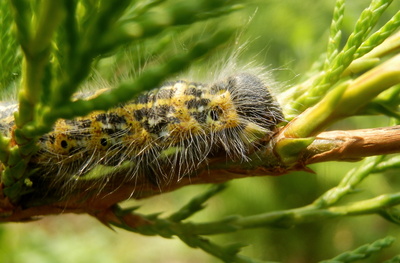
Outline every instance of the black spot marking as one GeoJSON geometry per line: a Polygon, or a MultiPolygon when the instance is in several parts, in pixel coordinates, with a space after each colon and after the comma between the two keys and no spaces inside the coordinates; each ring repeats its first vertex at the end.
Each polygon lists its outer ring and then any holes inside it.
{"type": "Polygon", "coordinates": [[[102,127],[101,132],[109,135],[112,135],[118,131],[116,129],[108,128],[103,128],[102,127]]]}
{"type": "Polygon", "coordinates": [[[55,137],[51,135],[47,135],[47,134],[39,138],[39,142],[42,143],[44,143],[48,141],[52,144],[54,144],[55,140],[55,137]]]}
{"type": "Polygon", "coordinates": [[[109,113],[109,123],[114,124],[122,124],[120,123],[126,124],[127,122],[127,121],[124,116],[121,116],[115,113],[109,113]]]}
{"type": "Polygon", "coordinates": [[[202,124],[206,123],[207,115],[206,116],[205,112],[193,112],[189,114],[193,117],[194,117],[194,118],[198,123],[202,124]]]}
{"type": "Polygon", "coordinates": [[[101,113],[100,115],[99,113],[96,117],[96,121],[100,122],[104,124],[108,123],[107,122],[107,114],[105,113],[101,113]]]}
{"type": "Polygon", "coordinates": [[[133,113],[136,120],[138,121],[142,121],[145,116],[146,118],[148,109],[146,108],[142,108],[142,109],[134,111],[134,113],[133,113]]]}
{"type": "Polygon", "coordinates": [[[62,140],[61,143],[60,142],[62,148],[66,149],[68,146],[68,144],[66,140],[62,140]]]}
{"type": "Polygon", "coordinates": [[[151,133],[156,134],[158,134],[162,132],[168,124],[168,121],[164,119],[161,120],[154,125],[150,126],[148,131],[151,133]]]}
{"type": "Polygon", "coordinates": [[[108,143],[106,138],[101,138],[100,140],[100,144],[103,146],[107,146],[107,142],[108,143]]]}
{"type": "Polygon", "coordinates": [[[191,95],[199,98],[203,94],[203,90],[199,88],[193,87],[191,87],[186,90],[185,90],[184,94],[187,95],[191,95]]]}
{"type": "Polygon", "coordinates": [[[54,135],[49,135],[48,138],[51,144],[54,144],[56,139],[54,135]]]}
{"type": "Polygon", "coordinates": [[[78,128],[89,128],[91,126],[92,122],[90,119],[84,119],[86,120],[79,121],[78,124],[78,128]]]}
{"type": "MultiPolygon", "coordinates": [[[[127,123],[127,122],[124,116],[119,116],[118,114],[114,113],[101,113],[96,116],[96,121],[98,121],[104,124],[110,124],[114,125],[123,123],[127,123]]],[[[91,123],[88,122],[84,123],[82,122],[81,128],[83,126],[89,127],[91,123]]]]}
{"type": "Polygon", "coordinates": [[[152,118],[156,119],[157,117],[157,115],[156,108],[150,108],[148,109],[147,110],[147,119],[152,119],[152,118]]]}
{"type": "Polygon", "coordinates": [[[196,99],[191,99],[185,102],[186,106],[188,109],[197,108],[198,102],[198,100],[196,99]]]}
{"type": "Polygon", "coordinates": [[[219,117],[218,113],[214,110],[211,110],[210,112],[210,116],[213,121],[218,121],[219,117]]]}
{"type": "Polygon", "coordinates": [[[210,110],[209,114],[211,118],[213,121],[217,121],[219,120],[221,115],[223,114],[223,110],[219,107],[217,106],[210,110]]]}
{"type": "Polygon", "coordinates": [[[199,106],[206,106],[212,101],[209,99],[200,99],[199,104],[199,106]]]}
{"type": "Polygon", "coordinates": [[[167,116],[167,114],[171,112],[175,112],[175,110],[173,106],[166,105],[162,105],[154,108],[154,112],[151,113],[158,116],[162,118],[166,116],[167,116]]]}
{"type": "Polygon", "coordinates": [[[149,93],[148,94],[147,102],[150,103],[152,102],[153,104],[156,100],[157,102],[157,98],[155,94],[156,93],[151,93],[153,92],[149,93]]]}
{"type": "Polygon", "coordinates": [[[186,101],[186,103],[185,103],[188,109],[198,108],[202,106],[206,106],[210,103],[210,99],[193,99],[186,101]]]}
{"type": "Polygon", "coordinates": [[[147,119],[141,122],[143,129],[145,129],[147,131],[151,130],[150,129],[150,127],[147,119]]]}

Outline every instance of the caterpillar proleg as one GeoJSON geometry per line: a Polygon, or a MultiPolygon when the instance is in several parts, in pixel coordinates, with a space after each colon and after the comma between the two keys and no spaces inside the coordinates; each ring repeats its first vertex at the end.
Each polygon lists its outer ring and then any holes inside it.
{"type": "MultiPolygon", "coordinates": [[[[134,100],[106,111],[99,111],[71,120],[58,120],[52,131],[38,139],[38,151],[31,160],[30,167],[39,171],[41,176],[54,182],[65,183],[73,179],[82,178],[98,165],[109,166],[118,166],[128,161],[131,165],[125,179],[131,180],[138,176],[145,176],[158,183],[180,178],[193,174],[200,165],[206,164],[209,157],[222,153],[229,161],[248,162],[249,156],[267,141],[274,131],[276,125],[284,120],[280,106],[274,99],[265,83],[258,77],[249,73],[239,73],[210,84],[206,84],[182,80],[164,83],[160,88],[141,94],[134,100]]],[[[9,136],[14,122],[7,115],[17,107],[9,106],[3,110],[1,127],[3,134],[9,136]]]]}

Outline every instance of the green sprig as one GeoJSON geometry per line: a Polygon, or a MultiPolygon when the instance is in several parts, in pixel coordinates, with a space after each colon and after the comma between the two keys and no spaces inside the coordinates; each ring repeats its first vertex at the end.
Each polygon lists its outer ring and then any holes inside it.
{"type": "MultiPolygon", "coordinates": [[[[337,55],[330,64],[327,64],[324,71],[326,72],[323,77],[315,87],[313,87],[314,95],[319,96],[325,93],[327,89],[329,89],[331,85],[336,83],[342,73],[350,64],[355,59],[354,55],[359,47],[367,37],[370,32],[375,25],[382,14],[393,0],[376,0],[371,2],[370,6],[362,12],[355,26],[354,32],[349,37],[343,49],[337,55]]],[[[303,99],[299,98],[299,102],[303,99]]]]}
{"type": "Polygon", "coordinates": [[[386,39],[396,31],[400,26],[400,11],[398,11],[386,24],[374,33],[365,41],[362,44],[358,49],[355,55],[354,54],[354,58],[358,58],[364,56],[362,55],[366,54],[379,45],[386,39]]]}
{"type": "Polygon", "coordinates": [[[204,204],[208,199],[212,197],[226,188],[226,185],[222,184],[218,185],[215,185],[203,194],[196,197],[190,200],[190,202],[183,207],[178,211],[169,216],[169,220],[173,221],[174,222],[178,222],[183,220],[191,216],[204,208],[204,204]]]}
{"type": "Polygon", "coordinates": [[[324,67],[328,67],[332,62],[332,59],[336,56],[339,51],[342,34],[341,28],[343,23],[345,4],[345,0],[337,0],[335,6],[333,14],[333,16],[330,29],[330,33],[327,50],[325,65],[324,67]]]}
{"type": "Polygon", "coordinates": [[[243,217],[239,216],[230,216],[214,222],[202,223],[194,223],[190,222],[180,223],[174,222],[168,219],[163,219],[158,217],[141,215],[136,213],[134,215],[145,219],[152,223],[132,228],[128,225],[126,225],[110,222],[112,224],[130,231],[137,232],[146,235],[158,235],[169,238],[175,235],[180,235],[184,233],[189,233],[192,235],[211,235],[234,232],[239,230],[269,227],[278,228],[288,228],[306,223],[346,216],[356,216],[372,214],[382,214],[388,207],[392,207],[400,204],[400,192],[393,194],[386,194],[373,198],[339,206],[331,206],[323,208],[312,204],[302,207],[280,211],[269,212],[256,215],[243,217]]]}
{"type": "Polygon", "coordinates": [[[337,186],[331,189],[324,194],[319,198],[315,200],[313,204],[319,207],[325,207],[330,206],[338,202],[342,198],[346,195],[354,191],[356,186],[367,177],[384,158],[384,156],[378,156],[374,157],[370,157],[364,160],[362,164],[359,167],[348,172],[346,175],[337,186]]]}
{"type": "Polygon", "coordinates": [[[390,246],[394,243],[395,239],[396,238],[392,237],[389,236],[382,239],[376,241],[370,244],[363,245],[356,249],[352,251],[341,254],[329,260],[326,260],[320,262],[322,263],[347,263],[352,262],[370,257],[373,254],[375,254],[386,248],[390,246]]]}
{"type": "MultiPolygon", "coordinates": [[[[337,121],[347,117],[362,114],[373,106],[371,102],[377,99],[380,94],[396,85],[400,84],[400,54],[379,65],[354,80],[344,81],[326,94],[318,103],[301,114],[301,116],[291,122],[282,135],[284,138],[279,141],[276,146],[282,159],[286,159],[285,152],[279,149],[287,145],[287,140],[294,138],[301,138],[313,136],[331,125],[337,121]]],[[[388,100],[394,100],[394,109],[392,113],[389,108],[387,114],[390,116],[396,116],[396,112],[398,97],[398,88],[390,90],[389,94],[385,94],[380,98],[388,100]]],[[[309,145],[304,144],[304,148],[309,145]]],[[[302,150],[298,148],[298,153],[302,150]]],[[[297,159],[290,158],[292,161],[297,159]]]]}
{"type": "MultiPolygon", "coordinates": [[[[338,53],[336,44],[329,42],[328,47],[328,56],[325,62],[323,70],[315,73],[313,77],[305,82],[294,87],[283,94],[282,99],[289,102],[285,107],[285,114],[290,118],[295,116],[300,112],[318,102],[327,92],[334,85],[339,81],[343,73],[356,58],[355,54],[360,46],[364,43],[373,28],[382,14],[393,0],[373,0],[368,8],[363,11],[356,23],[353,33],[349,36],[343,49],[338,53]]],[[[335,22],[331,28],[331,38],[337,38],[340,30],[335,28],[335,22]]],[[[335,8],[335,16],[339,20],[342,10],[341,8],[335,8]]],[[[392,27],[388,26],[383,30],[388,30],[392,32],[392,27]]],[[[383,41],[383,35],[381,34],[382,39],[383,41]]],[[[387,36],[390,34],[383,34],[387,36]]]]}
{"type": "Polygon", "coordinates": [[[375,166],[372,172],[375,173],[379,173],[384,172],[391,169],[396,169],[400,168],[400,156],[394,156],[386,160],[381,162],[375,166]]]}
{"type": "Polygon", "coordinates": [[[2,58],[0,61],[0,91],[3,91],[9,88],[20,72],[20,67],[21,57],[18,52],[18,46],[15,38],[12,31],[13,26],[12,25],[13,21],[11,12],[9,2],[5,1],[0,1],[0,49],[2,53],[2,58]]]}

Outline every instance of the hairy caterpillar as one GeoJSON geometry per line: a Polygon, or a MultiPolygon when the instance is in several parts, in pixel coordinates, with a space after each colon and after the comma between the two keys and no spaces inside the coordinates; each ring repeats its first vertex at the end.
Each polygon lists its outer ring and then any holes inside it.
{"type": "MultiPolygon", "coordinates": [[[[73,119],[57,121],[52,131],[38,139],[39,150],[31,160],[31,167],[40,171],[40,175],[55,182],[66,182],[74,178],[82,178],[97,165],[117,166],[129,161],[132,165],[126,179],[131,179],[137,176],[145,176],[158,183],[181,178],[195,172],[198,166],[207,162],[207,158],[216,154],[225,154],[229,160],[245,162],[250,154],[267,141],[278,123],[284,120],[281,109],[262,80],[250,73],[240,73],[208,85],[183,80],[165,83],[162,87],[140,95],[133,101],[106,111],[92,113],[87,116],[73,119]]],[[[15,111],[17,107],[9,106],[2,110],[2,122],[0,127],[4,135],[9,135],[13,121],[5,121],[10,110],[15,111]]]]}

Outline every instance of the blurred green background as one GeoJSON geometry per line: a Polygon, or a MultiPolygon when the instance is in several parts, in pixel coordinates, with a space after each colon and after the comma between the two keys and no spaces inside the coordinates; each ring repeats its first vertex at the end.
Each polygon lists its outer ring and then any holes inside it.
{"type": "MultiPolygon", "coordinates": [[[[147,237],[120,230],[113,231],[87,215],[61,215],[42,219],[32,223],[9,223],[0,226],[0,262],[8,263],[87,262],[127,262],[220,262],[199,250],[191,249],[177,239],[170,240],[159,237],[147,237]]],[[[246,8],[226,17],[197,25],[184,40],[174,40],[174,52],[184,49],[186,43],[201,38],[201,30],[212,30],[216,27],[232,24],[246,25],[237,41],[248,42],[247,48],[240,58],[245,64],[253,60],[271,70],[274,77],[280,84],[277,91],[299,81],[318,57],[323,53],[326,47],[330,23],[334,4],[333,0],[316,1],[312,0],[275,0],[263,1],[251,1],[246,8]]],[[[301,225],[291,229],[254,229],[233,234],[211,237],[219,243],[243,242],[249,244],[243,251],[244,255],[264,260],[284,262],[313,262],[334,257],[338,254],[389,235],[400,237],[400,230],[398,226],[387,222],[378,216],[365,216],[336,219],[301,225]]],[[[232,181],[226,190],[209,201],[206,209],[191,219],[201,222],[220,218],[231,214],[250,215],[271,211],[288,209],[306,205],[330,188],[335,186],[348,170],[358,165],[357,163],[340,163],[333,162],[311,166],[316,174],[296,173],[279,177],[264,177],[243,179],[232,181]]],[[[144,200],[127,202],[127,205],[142,205],[140,212],[147,213],[163,211],[168,214],[178,209],[188,200],[195,195],[202,192],[208,186],[190,186],[175,192],[144,200]]],[[[345,198],[344,202],[372,197],[382,193],[396,192],[400,186],[399,178],[396,172],[382,174],[375,174],[368,177],[360,186],[361,191],[350,198],[345,198]]],[[[357,117],[337,124],[336,129],[348,129],[384,126],[389,124],[388,118],[372,117],[357,117]]],[[[369,0],[355,0],[347,3],[344,25],[344,40],[349,35],[355,22],[362,10],[369,4],[369,0]]],[[[98,72],[105,78],[115,78],[115,68],[106,66],[117,61],[125,61],[125,67],[130,67],[125,53],[118,58],[112,57],[98,62],[98,72]]],[[[400,238],[392,247],[363,262],[380,262],[400,253],[400,238]]],[[[216,51],[213,55],[197,63],[195,67],[206,70],[209,63],[215,63],[223,57],[216,51]]],[[[400,3],[396,0],[382,20],[381,24],[400,9],[400,3]]]]}

